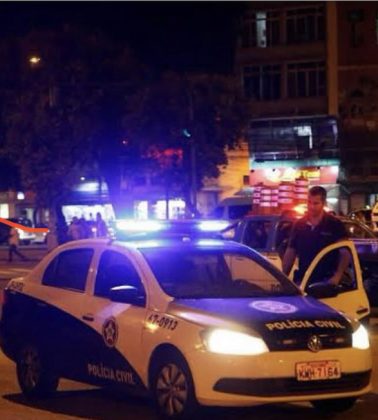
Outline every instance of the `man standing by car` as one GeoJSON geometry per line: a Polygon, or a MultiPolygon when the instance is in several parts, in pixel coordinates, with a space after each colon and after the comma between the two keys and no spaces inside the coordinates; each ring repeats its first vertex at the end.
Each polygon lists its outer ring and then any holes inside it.
{"type": "Polygon", "coordinates": [[[8,252],[9,250],[8,257],[8,262],[12,262],[13,258],[13,254],[15,254],[21,259],[26,262],[27,258],[18,250],[19,242],[19,234],[17,229],[13,227],[12,227],[9,232],[8,243],[9,247],[8,252]]]}
{"type": "MultiPolygon", "coordinates": [[[[322,187],[318,186],[314,186],[309,190],[308,197],[308,205],[307,214],[295,223],[291,232],[287,248],[284,255],[282,265],[284,273],[289,275],[297,256],[298,258],[298,268],[294,275],[294,281],[298,284],[302,279],[308,267],[319,252],[328,245],[347,238],[347,233],[342,222],[335,217],[324,210],[327,194],[326,190],[322,187]]],[[[322,260],[316,273],[316,281],[327,279],[329,283],[336,285],[340,283],[343,274],[349,262],[349,253],[345,250],[341,249],[338,258],[332,253],[322,260]]]]}

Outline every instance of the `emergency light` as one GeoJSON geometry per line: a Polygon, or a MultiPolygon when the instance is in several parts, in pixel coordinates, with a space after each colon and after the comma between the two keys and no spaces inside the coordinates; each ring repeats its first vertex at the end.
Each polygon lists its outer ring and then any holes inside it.
{"type": "Polygon", "coordinates": [[[186,235],[193,235],[198,236],[214,233],[219,233],[226,229],[229,225],[229,222],[222,220],[196,220],[192,219],[188,220],[145,220],[121,219],[116,221],[116,230],[125,234],[130,234],[157,233],[157,236],[167,233],[186,235]]]}

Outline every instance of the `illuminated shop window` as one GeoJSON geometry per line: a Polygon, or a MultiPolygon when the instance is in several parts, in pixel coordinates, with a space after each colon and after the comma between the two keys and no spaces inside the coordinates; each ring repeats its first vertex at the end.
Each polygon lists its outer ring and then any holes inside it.
{"type": "MultiPolygon", "coordinates": [[[[169,202],[169,219],[177,219],[185,217],[185,202],[180,199],[170,199],[169,202]]],[[[153,212],[150,216],[150,218],[159,219],[166,219],[167,217],[166,210],[167,212],[166,204],[166,200],[158,200],[153,206],[153,212]]]]}
{"type": "Polygon", "coordinates": [[[7,204],[0,204],[0,217],[5,218],[9,218],[9,205],[7,204]]]}
{"type": "Polygon", "coordinates": [[[134,214],[136,219],[140,219],[144,220],[148,219],[148,201],[144,200],[146,201],[136,201],[134,204],[134,214]]]}

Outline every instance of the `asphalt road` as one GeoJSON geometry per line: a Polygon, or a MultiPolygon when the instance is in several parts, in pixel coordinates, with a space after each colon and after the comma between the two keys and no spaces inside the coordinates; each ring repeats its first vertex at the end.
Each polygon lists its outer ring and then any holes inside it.
{"type": "MultiPolygon", "coordinates": [[[[149,400],[117,395],[113,395],[106,391],[66,380],[62,380],[55,396],[48,399],[32,401],[25,399],[20,392],[16,380],[14,364],[10,361],[0,352],[0,418],[8,420],[82,419],[107,420],[155,420],[157,417],[149,400]]],[[[247,408],[207,408],[196,419],[238,420],[257,419],[272,420],[277,419],[304,420],[332,419],[343,420],[354,420],[358,419],[371,420],[378,420],[378,375],[375,373],[373,384],[374,388],[373,392],[361,398],[353,408],[347,412],[333,416],[322,416],[311,407],[310,403],[290,404],[278,404],[247,408]]],[[[375,330],[372,334],[372,339],[375,350],[378,344],[378,323],[375,330]]],[[[376,372],[378,365],[378,352],[374,350],[374,371],[376,372]]]]}

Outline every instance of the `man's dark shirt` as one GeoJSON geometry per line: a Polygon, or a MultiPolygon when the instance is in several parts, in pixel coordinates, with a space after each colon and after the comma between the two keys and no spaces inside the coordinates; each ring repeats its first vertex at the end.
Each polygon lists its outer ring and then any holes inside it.
{"type": "MultiPolygon", "coordinates": [[[[347,239],[347,232],[342,222],[335,217],[325,212],[318,226],[312,226],[306,216],[300,219],[294,224],[290,237],[288,246],[292,248],[296,251],[299,261],[299,267],[295,278],[301,279],[309,266],[318,253],[324,248],[329,245],[343,239],[347,239]]],[[[316,276],[319,281],[321,277],[331,276],[337,267],[338,259],[333,253],[324,258],[318,268],[316,276]]]]}

